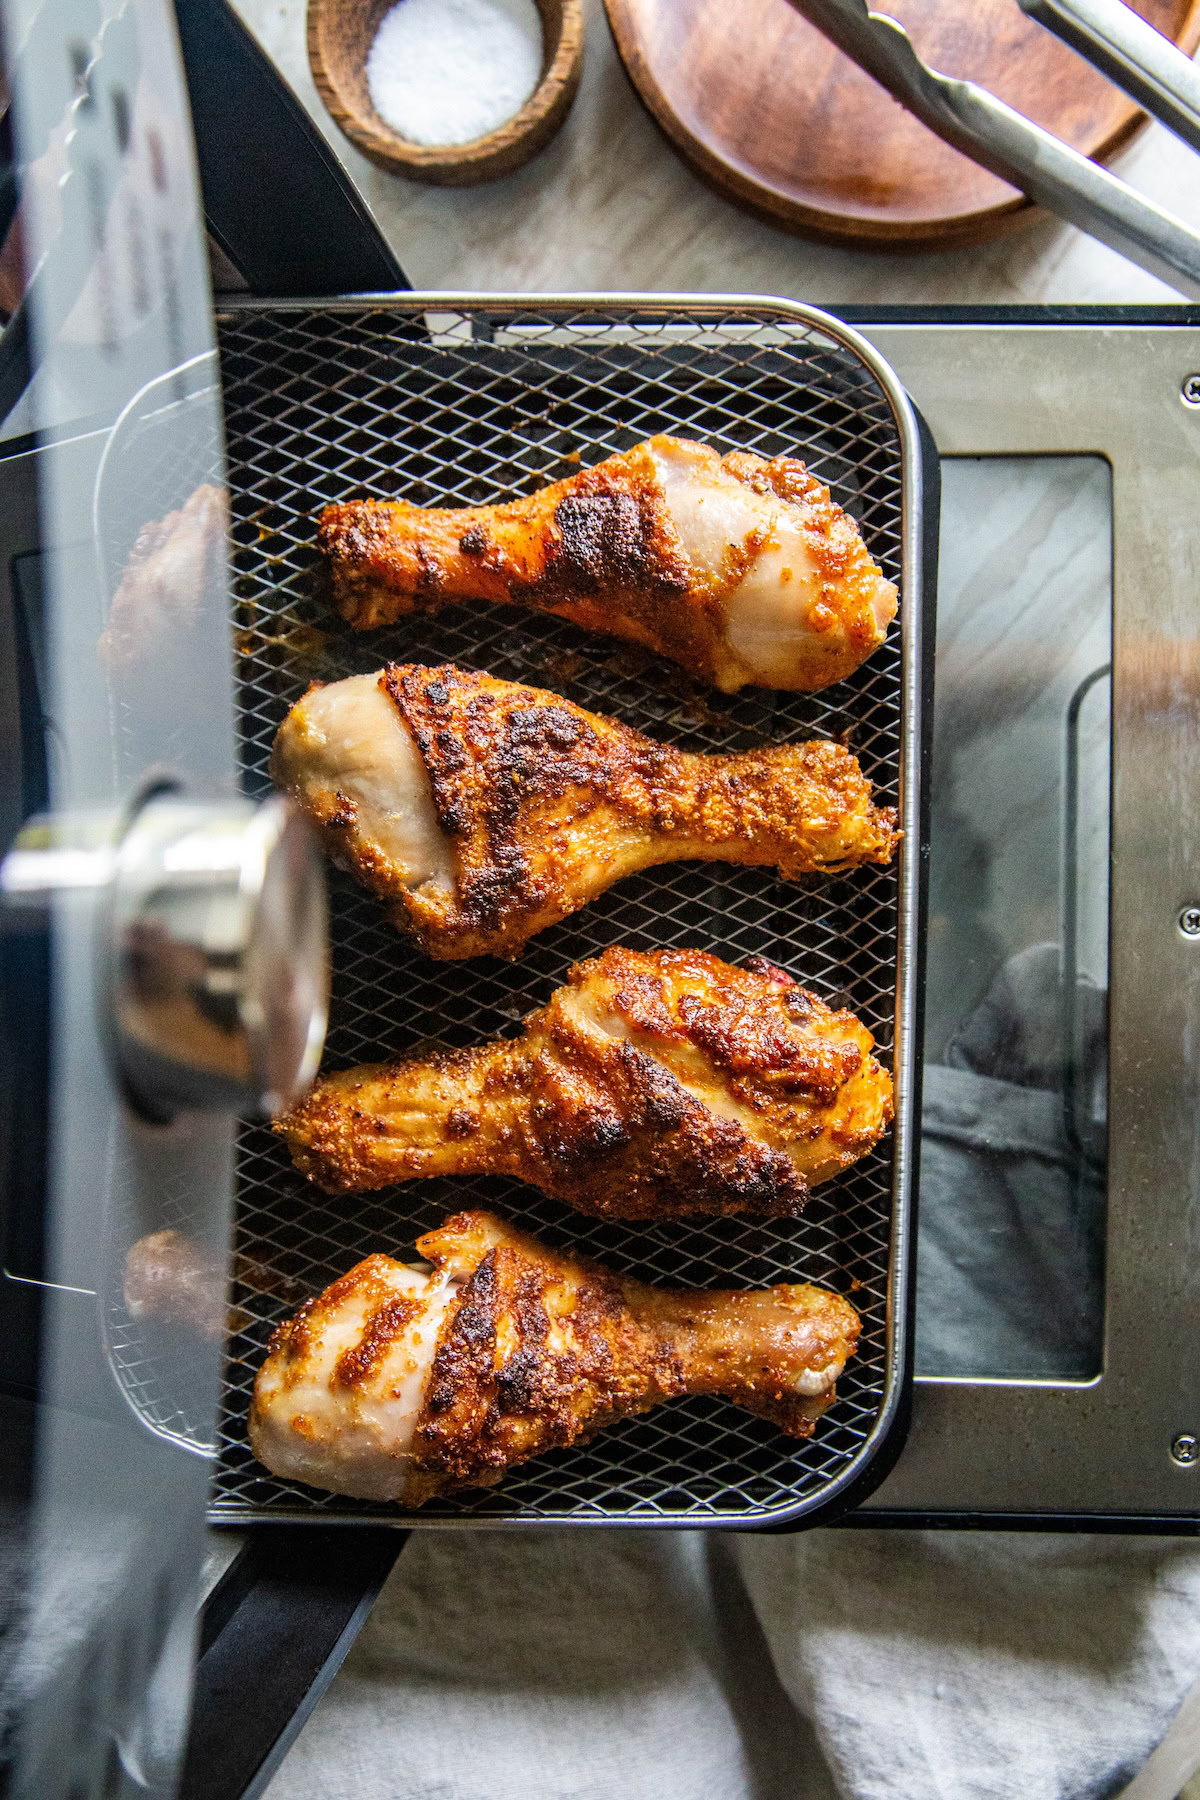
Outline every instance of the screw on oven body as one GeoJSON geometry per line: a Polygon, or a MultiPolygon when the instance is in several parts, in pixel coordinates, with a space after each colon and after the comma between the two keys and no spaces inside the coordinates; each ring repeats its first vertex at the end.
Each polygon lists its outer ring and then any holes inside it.
{"type": "Polygon", "coordinates": [[[1200,905],[1188,905],[1181,910],[1178,916],[1178,927],[1181,933],[1188,937],[1195,937],[1200,936],[1200,905]]]}
{"type": "Polygon", "coordinates": [[[1200,408],[1200,372],[1193,372],[1185,376],[1181,384],[1181,397],[1184,403],[1192,407],[1200,408]]]}
{"type": "Polygon", "coordinates": [[[1200,1439],[1190,1433],[1182,1433],[1175,1436],[1170,1448],[1171,1459],[1179,1466],[1191,1466],[1200,1461],[1200,1439]]]}

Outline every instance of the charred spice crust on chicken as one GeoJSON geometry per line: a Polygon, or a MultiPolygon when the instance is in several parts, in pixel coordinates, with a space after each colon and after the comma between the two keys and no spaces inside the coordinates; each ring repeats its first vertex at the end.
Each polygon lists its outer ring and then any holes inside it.
{"type": "Polygon", "coordinates": [[[896,590],[872,559],[855,524],[801,461],[783,455],[769,460],[739,449],[722,455],[708,446],[663,435],[528,496],[494,506],[425,509],[403,501],[363,498],[326,507],[318,524],[318,542],[330,566],[336,607],[356,630],[380,626],[413,611],[429,612],[462,601],[514,603],[567,618],[581,628],[641,644],[728,693],[748,684],[810,692],[846,678],[882,642],[896,610],[896,590]]]}
{"type": "Polygon", "coordinates": [[[514,1176],[586,1213],[612,1218],[651,1219],[748,1212],[777,1217],[799,1214],[813,1185],[852,1165],[877,1144],[893,1117],[891,1079],[872,1054],[873,1036],[850,1012],[835,1011],[785,973],[758,959],[738,969],[699,949],[650,952],[611,948],[569,970],[568,983],[525,1020],[520,1037],[388,1064],[368,1065],[321,1077],[298,1107],[275,1123],[300,1170],[332,1194],[376,1189],[423,1177],[481,1173],[514,1176]]]}
{"type": "Polygon", "coordinates": [[[486,1212],[465,1212],[417,1240],[424,1271],[376,1253],[357,1264],[276,1331],[256,1382],[249,1429],[255,1456],[276,1475],[332,1491],[416,1507],[438,1494],[497,1483],[510,1468],[546,1451],[587,1440],[608,1425],[685,1394],[717,1394],[766,1419],[787,1435],[803,1439],[836,1395],[835,1383],[857,1343],[861,1324],[852,1306],[835,1293],[800,1283],[746,1291],[657,1289],[541,1243],[486,1212]]]}
{"type": "Polygon", "coordinates": [[[877,807],[855,757],[840,744],[821,740],[746,752],[708,755],[681,752],[548,692],[455,667],[388,664],[381,672],[310,689],[280,727],[272,757],[272,777],[318,824],[332,856],[388,904],[392,920],[435,958],[517,954],[527,940],[638,869],[695,858],[775,867],[783,878],[890,861],[898,839],[894,810],[877,807]]]}

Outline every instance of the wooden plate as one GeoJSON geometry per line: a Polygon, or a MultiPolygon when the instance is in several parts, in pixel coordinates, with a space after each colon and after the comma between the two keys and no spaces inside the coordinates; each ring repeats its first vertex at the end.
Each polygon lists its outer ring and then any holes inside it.
{"type": "MultiPolygon", "coordinates": [[[[786,228],[825,241],[906,250],[978,243],[1036,214],[1024,196],[938,139],[826,40],[784,0],[604,0],[619,53],[644,105],[689,164],[724,196],[786,228]]],[[[905,24],[918,50],[936,69],[976,81],[1089,156],[1104,160],[1129,141],[1145,118],[1120,91],[1041,27],[1025,19],[1014,0],[888,0],[885,9],[905,24]]],[[[1200,40],[1200,0],[1135,0],[1135,10],[1192,54],[1200,40]]]]}

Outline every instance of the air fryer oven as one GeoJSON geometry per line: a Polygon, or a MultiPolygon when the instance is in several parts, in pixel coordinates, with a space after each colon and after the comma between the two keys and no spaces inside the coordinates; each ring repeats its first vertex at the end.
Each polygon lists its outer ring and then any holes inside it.
{"type": "MultiPolygon", "coordinates": [[[[151,861],[174,800],[232,806],[235,770],[228,598],[210,557],[180,659],[176,620],[142,666],[98,686],[94,650],[138,533],[223,477],[212,314],[174,35],[156,0],[107,9],[61,0],[5,12],[16,130],[4,210],[52,191],[38,171],[69,172],[60,206],[26,217],[26,294],[0,340],[3,732],[5,846],[37,815],[6,878],[3,1346],[5,1628],[0,1725],[13,1795],[259,1793],[337,1666],[404,1540],[403,1521],[255,1525],[208,1602],[195,1640],[195,1597],[219,1373],[214,1336],[146,1344],[112,1325],[126,1296],[116,1246],[186,1220],[216,1266],[223,1260],[231,1190],[232,1106],[246,1094],[245,1071],[202,1070],[205,1114],[177,1044],[134,1030],[115,1044],[94,992],[119,993],[120,964],[96,970],[97,907],[145,901],[146,881],[110,904],[115,845],[130,831],[151,861]],[[126,203],[106,242],[105,205],[114,193],[126,203]],[[191,1682],[191,1748],[181,1766],[191,1682]]],[[[843,1522],[1195,1530],[1200,1459],[1191,1243],[1196,1129],[1194,1019],[1200,912],[1189,837],[1198,685],[1191,626],[1200,311],[1174,308],[854,317],[921,409],[941,450],[943,494],[931,772],[925,1122],[911,1416],[890,1434],[896,1462],[873,1492],[846,1494],[843,1522]]],[[[272,300],[403,290],[404,277],[330,155],[221,0],[179,0],[205,212],[223,281],[249,289],[269,321],[272,300]]],[[[487,333],[488,302],[460,302],[487,333]]]]}
{"type": "MultiPolygon", "coordinates": [[[[1175,307],[855,316],[851,322],[884,352],[929,424],[941,450],[941,528],[931,765],[924,1038],[925,1090],[911,1419],[891,1470],[838,1524],[1194,1532],[1198,1460],[1190,1262],[1195,1071],[1192,1037],[1197,926],[1187,818],[1196,679],[1189,621],[1195,571],[1189,504],[1200,421],[1188,379],[1200,362],[1197,310],[1175,307]]],[[[264,1578],[243,1566],[238,1615],[249,1628],[303,1606],[302,1587],[280,1573],[286,1548],[256,1533],[264,1578]]],[[[243,1746],[245,1774],[273,1729],[261,1717],[243,1746]]],[[[214,1686],[230,1673],[219,1636],[207,1657],[214,1686]]],[[[291,1695],[278,1706],[279,1753],[291,1695]]],[[[373,1553],[386,1566],[391,1552],[382,1532],[373,1553]]]]}

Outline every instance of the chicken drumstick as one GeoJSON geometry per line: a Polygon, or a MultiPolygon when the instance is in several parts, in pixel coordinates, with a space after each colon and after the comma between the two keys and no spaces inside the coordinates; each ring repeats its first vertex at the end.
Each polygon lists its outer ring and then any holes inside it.
{"type": "Polygon", "coordinates": [[[649,952],[613,948],[575,967],[545,1007],[527,1017],[520,1037],[387,1065],[366,1065],[320,1079],[300,1106],[276,1122],[298,1168],[332,1193],[379,1188],[421,1177],[481,1173],[515,1176],[589,1214],[644,1219],[707,1213],[798,1214],[812,1186],[858,1160],[879,1140],[892,1117],[892,1081],[871,1054],[873,1037],[850,1012],[835,1012],[784,973],[760,962],[738,969],[701,950],[649,952]]]}
{"type": "Polygon", "coordinates": [[[873,561],[855,525],[799,460],[734,451],[724,455],[689,440],[659,436],[527,497],[478,509],[424,509],[402,501],[361,499],[325,508],[317,534],[331,567],[335,604],[356,629],[384,625],[407,613],[462,600],[513,602],[566,617],[585,629],[637,642],[729,693],[749,683],[802,692],[819,689],[850,675],[883,639],[896,610],[896,590],[873,561]]]}
{"type": "Polygon", "coordinates": [[[680,752],[546,692],[455,667],[396,666],[312,689],[292,709],[276,737],[272,776],[321,827],[335,860],[352,868],[390,907],[391,918],[435,958],[516,954],[530,936],[580,907],[638,868],[698,857],[778,867],[783,876],[889,860],[896,840],[894,811],[873,806],[870,786],[853,756],[839,744],[819,741],[746,753],[703,756],[680,752]]]}
{"type": "Polygon", "coordinates": [[[254,1455],[274,1474],[340,1493],[419,1506],[437,1493],[497,1483],[509,1468],[547,1450],[588,1438],[608,1424],[685,1394],[721,1394],[795,1437],[805,1437],[835,1396],[835,1382],[856,1346],[861,1322],[850,1305],[834,1293],[803,1284],[746,1291],[658,1290],[574,1256],[550,1250],[486,1212],[465,1212],[418,1240],[417,1251],[434,1269],[422,1271],[379,1254],[366,1258],[278,1330],[256,1381],[249,1426],[254,1455]]]}

